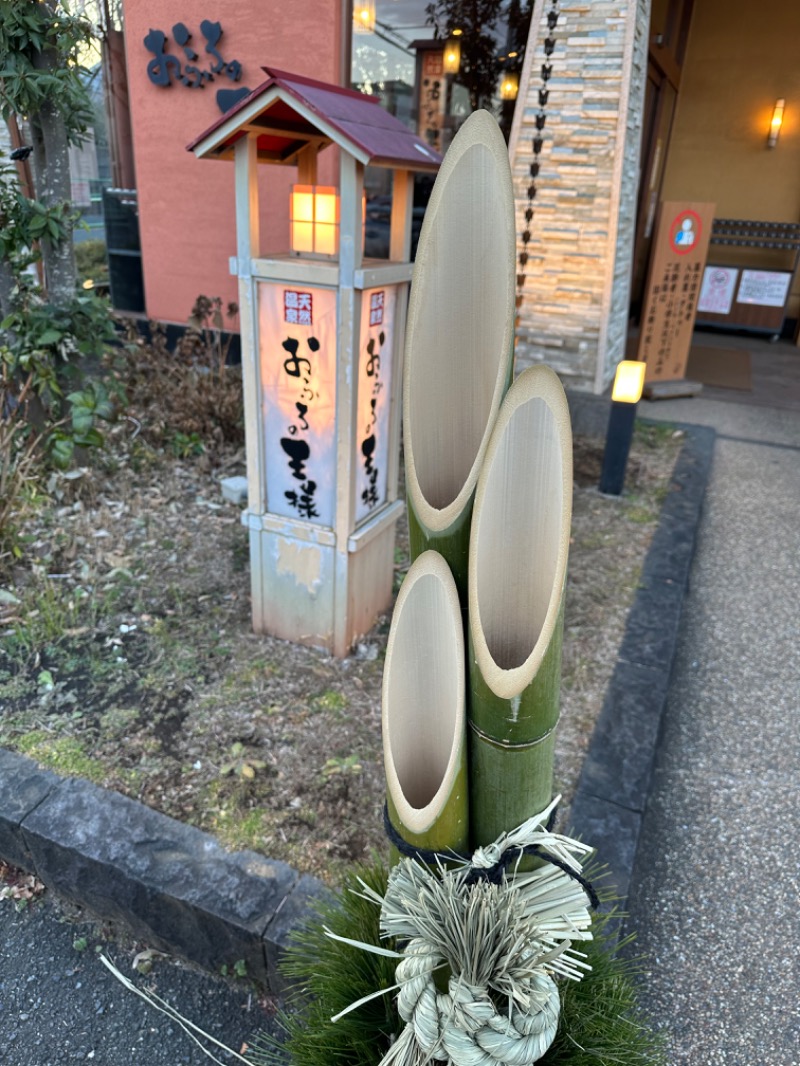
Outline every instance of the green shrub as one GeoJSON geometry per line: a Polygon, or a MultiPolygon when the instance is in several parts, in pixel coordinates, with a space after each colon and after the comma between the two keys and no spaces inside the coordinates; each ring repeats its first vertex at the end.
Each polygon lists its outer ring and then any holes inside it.
{"type": "Polygon", "coordinates": [[[75,251],[76,265],[79,285],[88,280],[92,280],[95,284],[107,282],[109,273],[108,268],[106,244],[102,239],[91,239],[75,244],[75,251]]]}

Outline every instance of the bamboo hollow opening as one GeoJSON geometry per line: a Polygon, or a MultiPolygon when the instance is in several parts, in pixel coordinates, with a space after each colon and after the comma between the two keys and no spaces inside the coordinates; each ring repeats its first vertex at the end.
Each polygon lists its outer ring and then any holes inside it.
{"type": "Polygon", "coordinates": [[[395,827],[413,846],[460,850],[467,842],[467,817],[465,681],[463,628],[457,590],[448,566],[437,552],[426,551],[412,564],[398,595],[387,644],[382,691],[382,730],[388,806],[395,827]]]}
{"type": "Polygon", "coordinates": [[[469,567],[469,619],[475,662],[490,690],[505,700],[517,698],[534,679],[559,624],[567,568],[572,504],[572,452],[570,418],[565,394],[556,373],[540,365],[521,373],[508,393],[495,426],[477,488],[471,535],[469,567]]]}
{"type": "MultiPolygon", "coordinates": [[[[447,531],[464,511],[471,500],[494,420],[510,378],[513,354],[515,279],[515,229],[513,191],[507,148],[496,121],[488,112],[478,111],[465,122],[454,139],[438,175],[422,227],[413,276],[407,326],[404,377],[404,446],[407,492],[411,509],[424,530],[436,533],[447,531]]],[[[466,576],[466,531],[463,568],[466,576]]]]}

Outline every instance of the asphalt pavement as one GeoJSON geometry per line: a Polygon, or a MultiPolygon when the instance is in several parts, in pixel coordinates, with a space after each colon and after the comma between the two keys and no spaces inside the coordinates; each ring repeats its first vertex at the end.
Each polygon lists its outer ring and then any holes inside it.
{"type": "Polygon", "coordinates": [[[669,1066],[800,1066],[800,849],[800,437],[800,404],[788,403],[786,397],[800,398],[800,350],[786,364],[790,377],[773,398],[781,406],[749,405],[745,393],[724,402],[706,397],[641,405],[642,416],[714,426],[717,436],[672,677],[628,901],[630,929],[637,931],[637,948],[649,958],[641,1002],[656,1025],[669,1035],[669,1066]]]}
{"type": "MultiPolygon", "coordinates": [[[[100,961],[101,951],[139,988],[152,991],[220,1042],[238,1052],[256,1032],[274,1027],[273,1003],[260,998],[248,981],[225,981],[161,955],[141,963],[152,967],[147,975],[133,970],[134,957],[147,946],[101,923],[81,921],[71,905],[62,906],[50,894],[20,911],[10,899],[0,901],[0,1062],[5,1066],[65,1066],[76,1063],[98,1066],[197,1066],[211,1061],[178,1025],[125,989],[100,961]]],[[[237,1061],[208,1042],[218,1061],[227,1065],[237,1061]]]]}

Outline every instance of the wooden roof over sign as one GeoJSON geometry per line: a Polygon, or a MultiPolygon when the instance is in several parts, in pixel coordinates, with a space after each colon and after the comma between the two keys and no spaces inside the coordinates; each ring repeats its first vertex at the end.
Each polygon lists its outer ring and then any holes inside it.
{"type": "Polygon", "coordinates": [[[420,171],[436,172],[443,158],[401,122],[382,108],[376,97],[264,66],[268,78],[186,147],[200,158],[233,158],[233,149],[237,140],[249,133],[256,133],[259,162],[288,165],[296,164],[298,153],[312,143],[321,148],[334,143],[365,165],[420,171]]]}

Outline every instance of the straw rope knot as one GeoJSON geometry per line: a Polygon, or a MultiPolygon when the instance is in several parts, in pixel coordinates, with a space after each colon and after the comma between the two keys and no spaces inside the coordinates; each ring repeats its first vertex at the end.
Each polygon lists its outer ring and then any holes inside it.
{"type": "Polygon", "coordinates": [[[487,989],[471,985],[454,975],[449,978],[447,994],[437,992],[431,969],[443,961],[438,951],[423,939],[415,939],[406,946],[405,957],[397,967],[396,974],[399,985],[398,1008],[400,1015],[409,1025],[395,1049],[394,1062],[408,1066],[423,1061],[420,1055],[457,1066],[527,1066],[542,1057],[554,1038],[558,1023],[560,1001],[558,989],[551,977],[541,972],[533,973],[527,981],[528,1010],[513,1008],[509,1017],[498,1010],[487,989]]]}
{"type": "MultiPolygon", "coordinates": [[[[381,907],[381,934],[401,945],[399,951],[348,940],[364,950],[397,958],[398,1013],[406,1025],[379,1066],[423,1066],[433,1060],[453,1066],[530,1066],[544,1055],[556,1034],[561,999],[555,977],[579,980],[588,967],[574,943],[591,939],[589,906],[594,894],[582,875],[581,858],[591,851],[586,845],[551,831],[552,806],[466,860],[450,855],[448,868],[437,858],[433,865],[404,857],[391,872],[384,897],[362,882],[362,895],[381,907]],[[547,861],[533,871],[519,871],[518,862],[525,853],[538,855],[547,861]],[[447,992],[437,988],[436,974],[447,975],[447,992]]],[[[380,990],[349,1006],[346,1012],[381,994],[380,990]]]]}

